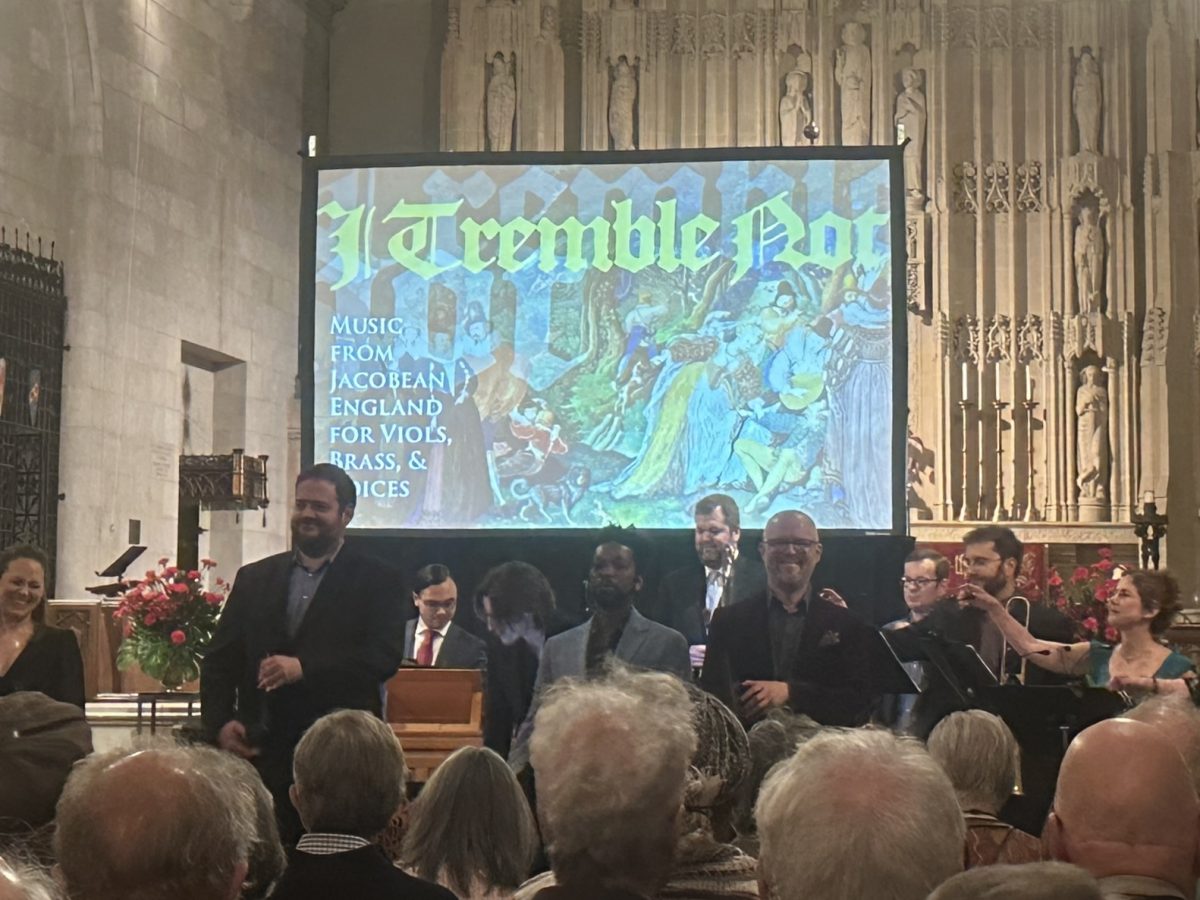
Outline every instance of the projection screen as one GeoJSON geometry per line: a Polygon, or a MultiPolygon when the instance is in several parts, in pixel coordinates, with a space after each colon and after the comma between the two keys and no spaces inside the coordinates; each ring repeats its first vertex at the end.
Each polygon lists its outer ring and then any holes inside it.
{"type": "Polygon", "coordinates": [[[650,528],[688,527],[696,499],[720,491],[738,500],[744,529],[759,527],[780,508],[804,508],[823,529],[903,531],[904,373],[903,210],[898,204],[898,154],[890,149],[817,150],[694,152],[690,154],[526,154],[505,162],[466,153],[414,159],[323,161],[310,168],[306,189],[301,347],[306,461],[332,461],[349,471],[358,489],[355,529],[575,529],[615,523],[650,528]]]}

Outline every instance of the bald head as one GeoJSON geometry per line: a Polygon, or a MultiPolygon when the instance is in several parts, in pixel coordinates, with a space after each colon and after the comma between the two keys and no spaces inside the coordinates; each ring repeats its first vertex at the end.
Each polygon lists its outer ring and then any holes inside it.
{"type": "Polygon", "coordinates": [[[767,575],[768,586],[775,597],[789,604],[802,598],[809,588],[812,574],[821,557],[820,535],[812,518],[799,510],[784,510],[771,517],[765,526],[760,549],[767,575]]]}
{"type": "Polygon", "coordinates": [[[1046,839],[1055,857],[1078,865],[1100,878],[1112,875],[1141,875],[1170,881],[1190,896],[1195,886],[1195,868],[1200,859],[1200,804],[1184,759],[1164,734],[1145,723],[1115,718],[1095,725],[1082,732],[1070,745],[1060,771],[1053,811],[1047,825],[1046,839]]]}

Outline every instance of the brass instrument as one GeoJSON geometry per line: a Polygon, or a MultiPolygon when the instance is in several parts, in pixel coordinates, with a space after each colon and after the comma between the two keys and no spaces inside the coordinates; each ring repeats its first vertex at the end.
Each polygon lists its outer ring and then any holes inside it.
{"type": "MultiPolygon", "coordinates": [[[[1011,606],[1016,602],[1023,602],[1025,611],[1023,625],[1028,632],[1032,606],[1029,599],[1019,595],[1015,595],[1005,602],[1005,612],[1012,616],[1011,606]]],[[[1012,791],[1013,796],[1024,796],[1020,751],[1018,746],[1016,753],[1015,779],[1012,791]]],[[[1027,657],[1022,653],[1017,678],[1019,684],[1024,685],[1026,681],[1027,667],[1027,657]]],[[[1005,638],[1002,646],[1001,665],[1003,671],[1006,663],[1009,644],[1005,638]]]]}
{"type": "MultiPolygon", "coordinates": [[[[1018,601],[1024,604],[1025,612],[1023,625],[1028,632],[1032,607],[1029,599],[1019,595],[1015,595],[1005,602],[1005,612],[1012,616],[1011,605],[1018,601]]],[[[1002,679],[1004,678],[1009,646],[1007,639],[1002,637],[1002,647],[1000,663],[1000,670],[1002,679]]],[[[1022,653],[1017,678],[1019,684],[1024,685],[1026,681],[1027,657],[1022,653]]]]}

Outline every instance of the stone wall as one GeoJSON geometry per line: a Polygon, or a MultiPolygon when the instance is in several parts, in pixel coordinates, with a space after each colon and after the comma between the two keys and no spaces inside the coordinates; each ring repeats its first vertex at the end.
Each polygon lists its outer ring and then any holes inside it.
{"type": "Polygon", "coordinates": [[[61,457],[58,596],[78,596],[100,568],[125,549],[128,520],[138,519],[148,552],[133,568],[176,553],[178,460],[189,416],[219,453],[240,445],[253,454],[270,454],[270,513],[213,517],[207,544],[227,577],[243,562],[286,547],[288,498],[294,469],[300,149],[308,132],[327,137],[328,28],[333,10],[330,0],[2,0],[0,39],[0,221],[56,242],[56,253],[66,264],[69,307],[61,457]],[[185,363],[215,373],[191,381],[210,397],[183,390],[185,363]]]}

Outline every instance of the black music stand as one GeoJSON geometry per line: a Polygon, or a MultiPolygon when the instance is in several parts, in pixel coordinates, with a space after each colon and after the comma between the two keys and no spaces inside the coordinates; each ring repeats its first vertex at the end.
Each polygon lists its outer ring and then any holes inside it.
{"type": "Polygon", "coordinates": [[[918,644],[925,657],[943,678],[964,708],[971,708],[979,705],[980,692],[999,686],[996,676],[971,645],[949,640],[934,633],[920,637],[918,644]]]}
{"type": "Polygon", "coordinates": [[[111,577],[119,580],[110,583],[92,586],[85,589],[89,592],[104,597],[114,597],[124,592],[127,586],[123,578],[124,572],[132,562],[142,555],[147,548],[139,545],[132,545],[116,559],[101,571],[94,573],[100,577],[107,578],[111,577]]]}
{"type": "Polygon", "coordinates": [[[915,682],[898,657],[894,649],[881,632],[875,630],[875,645],[872,650],[871,689],[875,695],[892,694],[900,695],[909,694],[920,694],[923,688],[915,682]]]}

